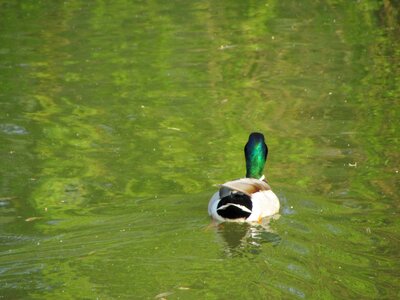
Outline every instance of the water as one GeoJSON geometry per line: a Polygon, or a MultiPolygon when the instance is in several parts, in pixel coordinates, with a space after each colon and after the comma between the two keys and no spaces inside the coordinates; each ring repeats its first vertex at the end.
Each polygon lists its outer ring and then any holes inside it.
{"type": "Polygon", "coordinates": [[[66,1],[57,3],[34,1],[1,1],[0,6],[0,179],[0,297],[6,299],[251,299],[283,298],[332,299],[394,299],[399,297],[399,126],[400,68],[399,8],[390,2],[306,1],[121,1],[111,2],[66,1]],[[228,224],[213,228],[207,215],[207,205],[218,184],[244,175],[243,147],[251,131],[260,131],[265,134],[270,151],[265,174],[282,203],[281,215],[261,226],[228,224]]]}

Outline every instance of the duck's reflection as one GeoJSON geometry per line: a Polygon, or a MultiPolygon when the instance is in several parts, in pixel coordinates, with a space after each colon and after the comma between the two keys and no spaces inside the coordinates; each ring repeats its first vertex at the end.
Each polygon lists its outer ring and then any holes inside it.
{"type": "Polygon", "coordinates": [[[218,235],[225,245],[224,252],[229,256],[240,256],[248,253],[255,254],[259,253],[261,250],[261,245],[265,243],[270,243],[274,246],[279,245],[281,238],[270,226],[271,219],[278,219],[279,215],[270,218],[264,219],[261,224],[238,223],[234,223],[225,222],[227,223],[216,224],[215,228],[218,235]]]}

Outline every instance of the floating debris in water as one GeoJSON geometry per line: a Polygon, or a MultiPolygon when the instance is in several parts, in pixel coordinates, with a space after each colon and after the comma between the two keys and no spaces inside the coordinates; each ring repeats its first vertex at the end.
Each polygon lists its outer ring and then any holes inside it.
{"type": "Polygon", "coordinates": [[[165,297],[166,297],[173,294],[175,292],[163,292],[165,293],[161,293],[155,296],[155,299],[165,299],[165,297]]]}
{"type": "Polygon", "coordinates": [[[232,48],[237,47],[234,45],[221,45],[219,48],[219,50],[231,49],[232,48]]]}
{"type": "Polygon", "coordinates": [[[168,127],[166,128],[170,130],[181,131],[181,129],[180,128],[172,127],[168,127]]]}
{"type": "Polygon", "coordinates": [[[44,217],[30,217],[24,220],[27,222],[29,222],[41,219],[44,217]]]}

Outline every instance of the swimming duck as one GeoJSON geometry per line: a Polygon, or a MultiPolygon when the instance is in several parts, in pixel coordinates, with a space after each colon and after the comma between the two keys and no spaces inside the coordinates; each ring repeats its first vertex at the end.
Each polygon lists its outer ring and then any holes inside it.
{"type": "Polygon", "coordinates": [[[279,212],[280,205],[278,197],[276,196],[267,182],[263,173],[264,166],[267,160],[268,150],[263,133],[253,132],[250,135],[244,149],[246,164],[246,178],[242,178],[224,183],[209,201],[208,210],[209,215],[215,220],[221,222],[227,221],[252,222],[261,222],[262,218],[274,215],[279,212]]]}

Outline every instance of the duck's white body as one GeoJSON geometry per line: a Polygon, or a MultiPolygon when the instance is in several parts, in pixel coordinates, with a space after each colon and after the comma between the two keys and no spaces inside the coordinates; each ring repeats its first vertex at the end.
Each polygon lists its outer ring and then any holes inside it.
{"type": "Polygon", "coordinates": [[[278,198],[271,189],[269,185],[264,181],[263,177],[259,179],[249,178],[243,178],[225,183],[221,186],[220,190],[213,195],[209,202],[208,209],[209,215],[215,220],[221,222],[227,221],[242,222],[260,222],[262,218],[274,215],[278,213],[280,208],[280,204],[278,198]]]}

